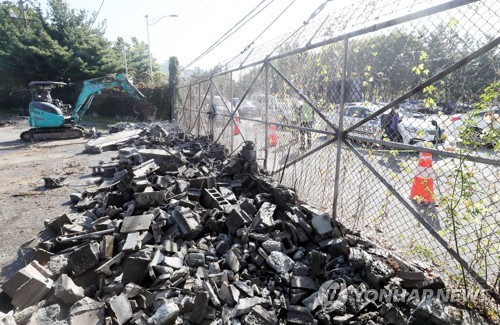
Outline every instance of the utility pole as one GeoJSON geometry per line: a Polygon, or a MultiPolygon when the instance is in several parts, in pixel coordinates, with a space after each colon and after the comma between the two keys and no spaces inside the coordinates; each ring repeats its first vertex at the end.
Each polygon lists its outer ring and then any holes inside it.
{"type": "Polygon", "coordinates": [[[126,74],[127,79],[129,79],[128,74],[128,67],[127,62],[126,49],[125,42],[121,45],[123,45],[123,50],[124,62],[125,66],[126,74]]]}
{"type": "Polygon", "coordinates": [[[27,29],[27,23],[26,16],[24,8],[23,0],[19,0],[19,7],[21,12],[22,18],[24,22],[25,29],[27,29]]]}

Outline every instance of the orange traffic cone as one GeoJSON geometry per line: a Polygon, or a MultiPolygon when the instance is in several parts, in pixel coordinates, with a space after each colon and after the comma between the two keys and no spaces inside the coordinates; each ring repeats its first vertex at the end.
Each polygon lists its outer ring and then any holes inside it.
{"type": "Polygon", "coordinates": [[[233,133],[235,135],[239,135],[240,133],[239,127],[237,126],[237,122],[239,122],[239,118],[234,118],[234,122],[233,133]]]}
{"type": "Polygon", "coordinates": [[[432,154],[425,152],[421,152],[417,168],[417,171],[413,181],[410,194],[410,199],[417,201],[419,203],[435,203],[434,188],[434,182],[433,184],[434,172],[432,166],[432,154]]]}
{"type": "Polygon", "coordinates": [[[278,137],[276,132],[277,128],[275,124],[270,124],[269,128],[270,130],[268,137],[269,139],[269,146],[272,147],[276,146],[278,143],[278,137]]]}

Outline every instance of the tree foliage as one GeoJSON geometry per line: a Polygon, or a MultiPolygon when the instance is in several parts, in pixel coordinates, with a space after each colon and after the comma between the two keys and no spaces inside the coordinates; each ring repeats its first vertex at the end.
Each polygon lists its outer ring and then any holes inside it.
{"type": "MultiPolygon", "coordinates": [[[[27,84],[31,81],[40,80],[62,81],[75,83],[76,87],[68,88],[61,98],[70,102],[74,101],[80,90],[82,81],[112,73],[125,73],[123,47],[127,52],[127,62],[130,77],[137,83],[148,82],[149,57],[147,45],[133,37],[130,44],[120,38],[113,42],[104,38],[105,22],[98,22],[96,14],[81,10],[71,9],[64,0],[49,0],[45,11],[39,4],[24,6],[24,16],[18,6],[6,1],[0,3],[0,73],[3,77],[0,81],[0,104],[9,106],[8,100],[23,92],[24,98],[14,105],[24,107],[28,100],[27,84]]],[[[155,61],[153,67],[158,79],[163,76],[155,61]]]]}

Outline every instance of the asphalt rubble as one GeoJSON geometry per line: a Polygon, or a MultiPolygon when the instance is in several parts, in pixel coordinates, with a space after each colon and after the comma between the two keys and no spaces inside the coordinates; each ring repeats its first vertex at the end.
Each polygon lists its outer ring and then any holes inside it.
{"type": "Polygon", "coordinates": [[[98,186],[70,196],[73,212],[46,220],[44,229],[31,247],[33,260],[2,285],[0,324],[318,324],[481,324],[486,322],[479,314],[443,302],[434,295],[412,299],[409,295],[414,289],[432,291],[446,286],[441,279],[408,263],[333,220],[330,215],[298,200],[294,191],[271,181],[259,168],[254,144],[247,141],[236,156],[229,157],[226,148],[203,137],[198,138],[174,129],[168,130],[159,125],[139,126],[145,131],[120,150],[117,159],[92,166],[92,174],[99,178],[98,186]],[[378,299],[372,295],[383,289],[400,294],[400,299],[378,299]]]}

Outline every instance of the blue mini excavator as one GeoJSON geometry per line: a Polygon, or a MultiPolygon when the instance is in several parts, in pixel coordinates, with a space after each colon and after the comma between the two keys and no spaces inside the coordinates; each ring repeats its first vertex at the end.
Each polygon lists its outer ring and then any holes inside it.
{"type": "Polygon", "coordinates": [[[59,99],[52,99],[50,94],[52,89],[58,87],[66,86],[66,83],[49,81],[34,81],[29,83],[32,97],[29,107],[29,117],[28,119],[31,129],[26,131],[22,132],[20,136],[23,141],[63,139],[71,139],[83,137],[85,129],[77,124],[83,117],[90,106],[95,95],[100,94],[101,90],[111,88],[120,87],[125,90],[127,94],[139,100],[144,99],[144,95],[122,74],[113,74],[103,77],[85,80],[83,86],[73,110],[69,104],[63,104],[59,99]]]}

